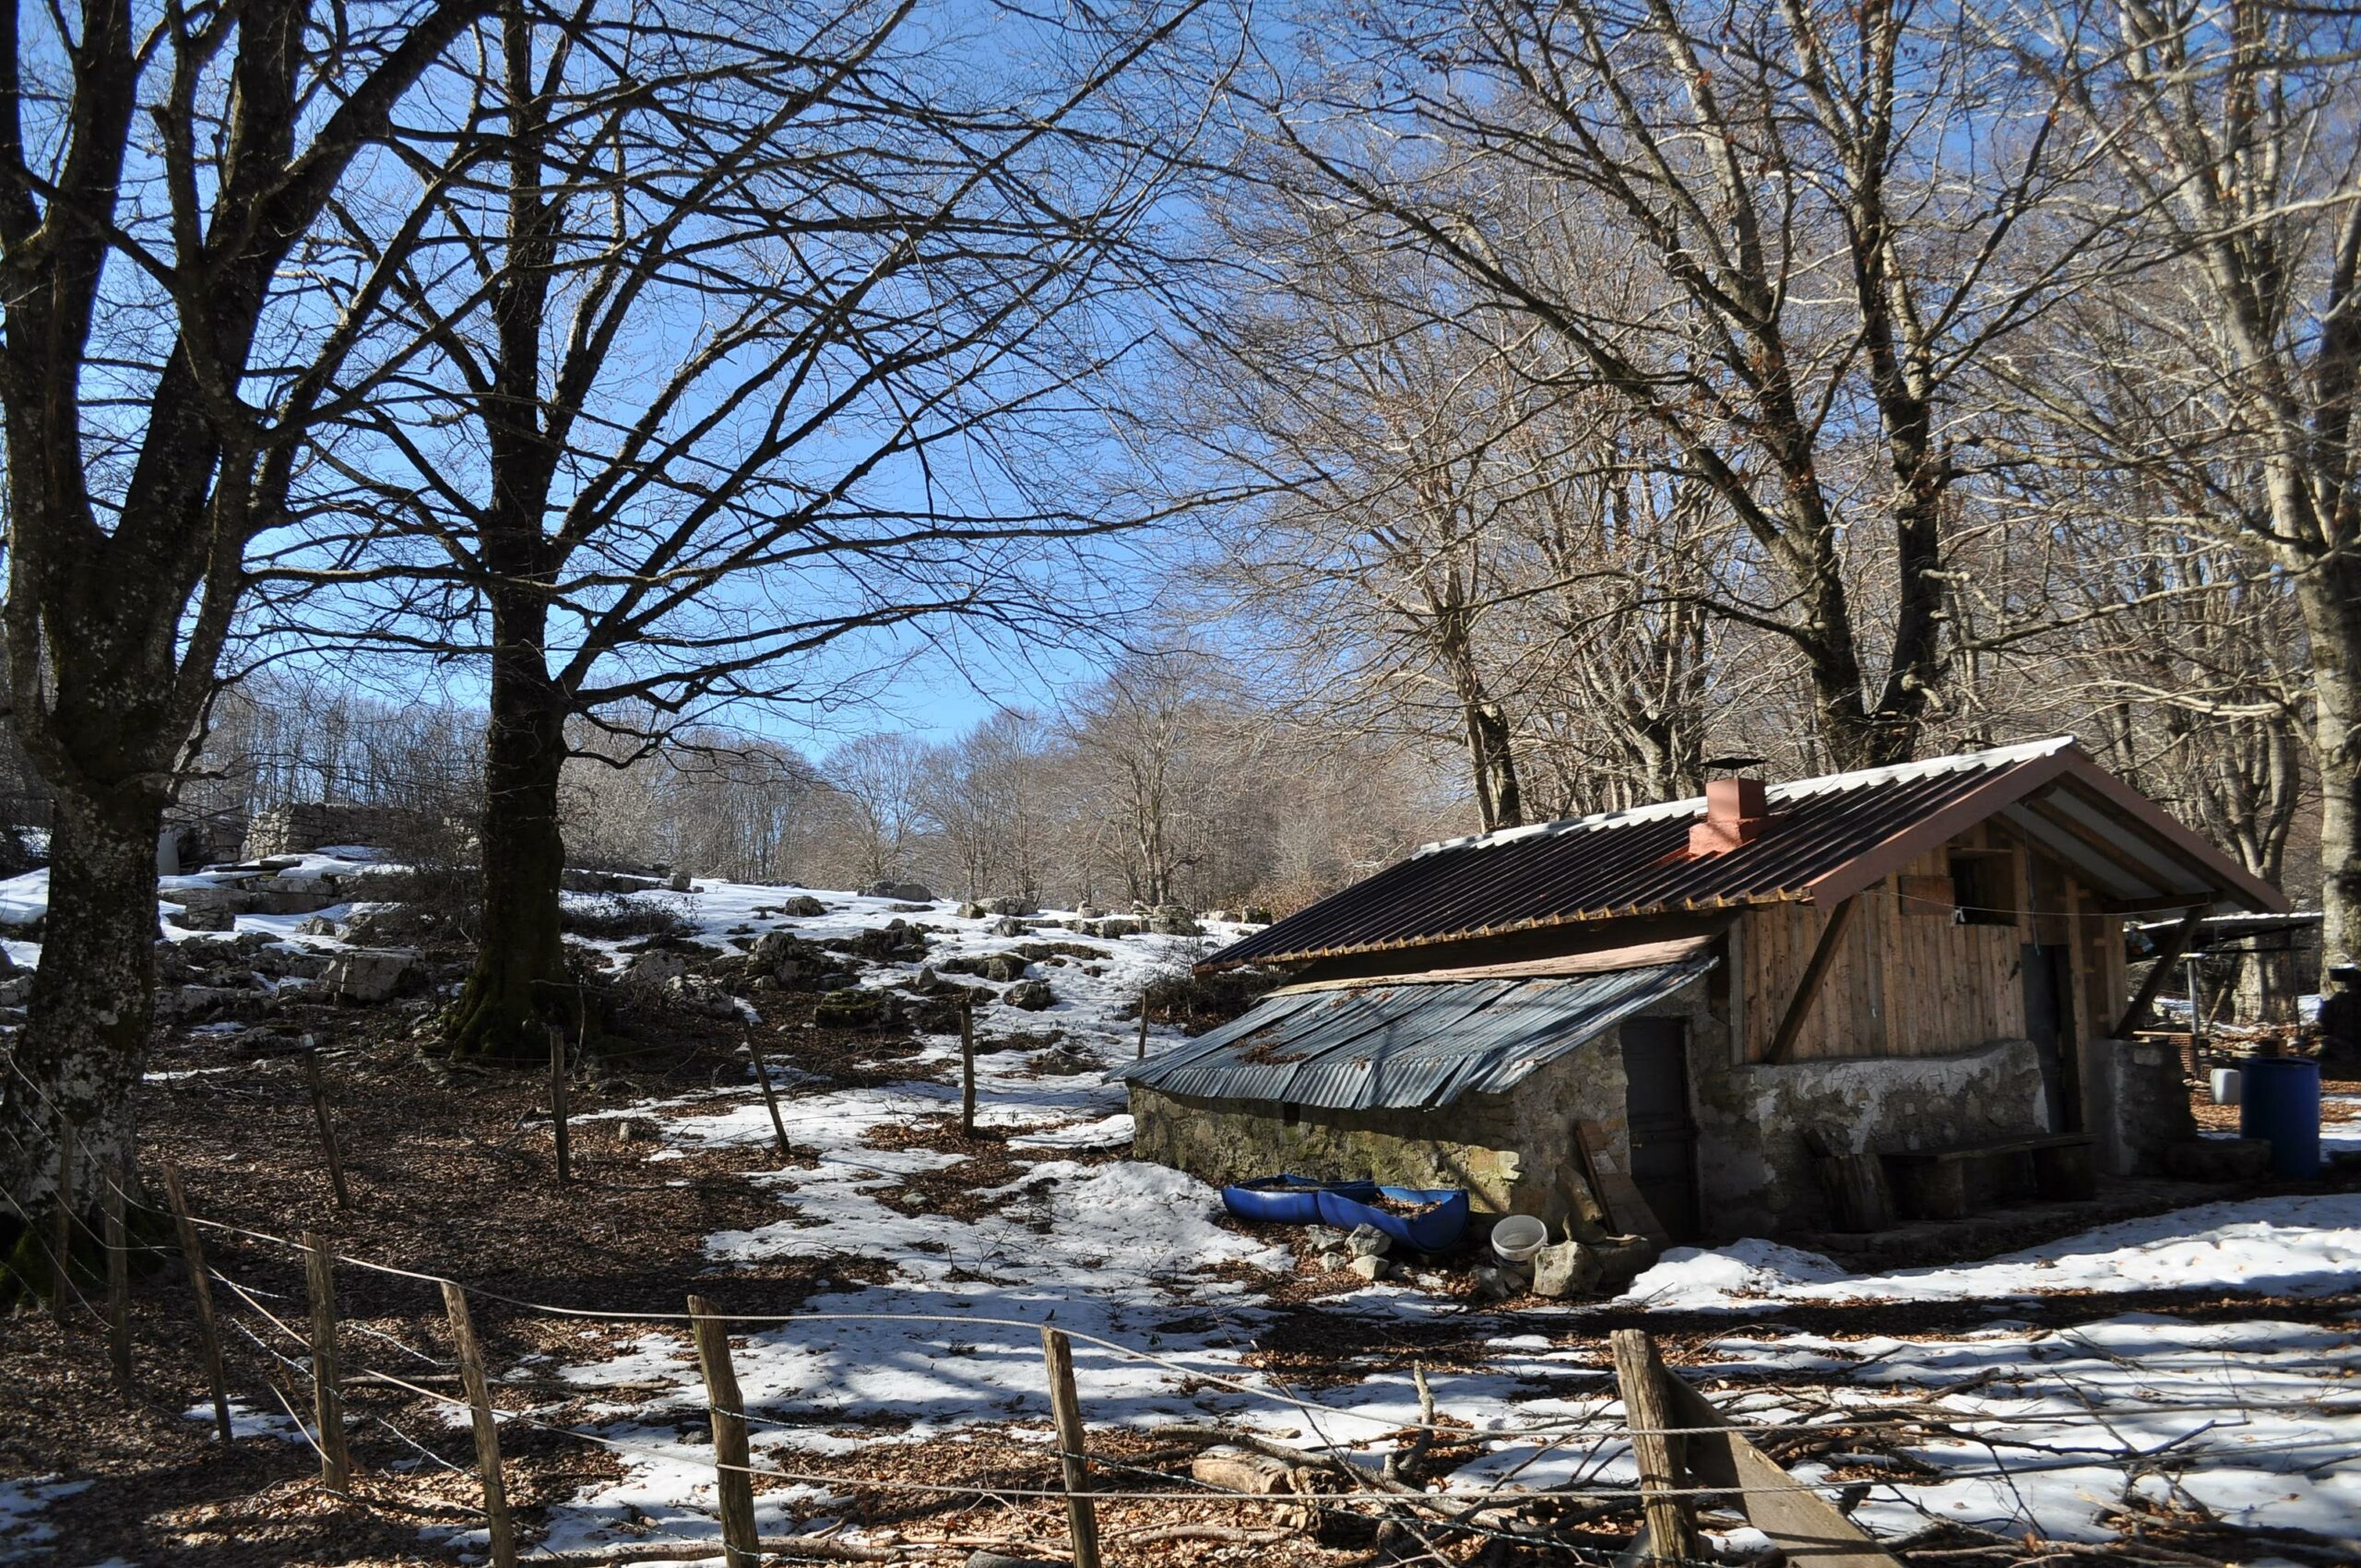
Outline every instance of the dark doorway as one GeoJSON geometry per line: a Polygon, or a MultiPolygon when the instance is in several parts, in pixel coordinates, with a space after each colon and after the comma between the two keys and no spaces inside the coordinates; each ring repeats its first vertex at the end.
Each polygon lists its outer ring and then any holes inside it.
{"type": "Polygon", "coordinates": [[[2067,1092],[2066,1052],[2071,1046],[2068,1021],[2071,994],[2069,950],[2061,944],[2026,944],[2020,950],[2026,1035],[2035,1048],[2047,1101],[2049,1129],[2054,1132],[2075,1131],[2069,1108],[2074,1103],[2067,1092]]]}
{"type": "Polygon", "coordinates": [[[1678,1241],[1695,1240],[1700,1229],[1695,1173],[1696,1126],[1691,1117],[1686,1058],[1686,1025],[1681,1019],[1642,1017],[1626,1020],[1620,1027],[1621,1055],[1627,1080],[1627,1118],[1632,1181],[1671,1236],[1678,1241]]]}

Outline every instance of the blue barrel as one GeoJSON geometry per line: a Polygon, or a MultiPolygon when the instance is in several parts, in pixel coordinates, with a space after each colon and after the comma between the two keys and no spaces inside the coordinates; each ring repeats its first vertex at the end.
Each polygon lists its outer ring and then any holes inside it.
{"type": "Polygon", "coordinates": [[[2271,1172],[2284,1180],[2311,1180],[2319,1172],[2320,1087],[2319,1063],[2311,1058],[2291,1056],[2250,1056],[2240,1059],[2240,1136],[2268,1140],[2272,1146],[2271,1172]]]}

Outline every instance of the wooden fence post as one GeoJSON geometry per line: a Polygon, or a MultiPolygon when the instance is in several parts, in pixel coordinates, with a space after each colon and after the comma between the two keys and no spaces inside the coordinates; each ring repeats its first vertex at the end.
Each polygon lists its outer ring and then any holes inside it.
{"type": "Polygon", "coordinates": [[[757,1075],[757,1081],[774,1129],[778,1151],[782,1160],[792,1158],[792,1149],[768,1074],[766,1062],[759,1046],[750,1032],[745,1042],[757,1075]]]}
{"type": "Polygon", "coordinates": [[[1144,1060],[1147,1042],[1149,1024],[1147,993],[1144,989],[1140,1003],[1135,1059],[1144,1060]]]}
{"type": "Polygon", "coordinates": [[[315,1114],[319,1135],[329,1176],[335,1206],[340,1210],[350,1208],[350,1198],[323,1079],[312,1037],[306,1035],[303,1057],[304,1075],[315,1114]]]}
{"type": "Polygon", "coordinates": [[[342,1494],[350,1490],[350,1464],[344,1429],[339,1374],[332,1256],[324,1237],[307,1229],[301,1237],[306,1252],[306,1271],[310,1310],[310,1347],[314,1391],[314,1411],[322,1467],[322,1484],[329,1491],[342,1494]]]}
{"type": "Polygon", "coordinates": [[[75,1134],[71,1124],[60,1119],[59,1129],[58,1171],[53,1245],[55,1271],[53,1309],[56,1323],[62,1330],[67,1320],[67,1299],[71,1291],[71,1262],[73,1233],[75,1134]]]}
{"type": "Polygon", "coordinates": [[[758,1568],[759,1551],[752,1487],[751,1458],[742,1403],[729,1347],[727,1323],[703,1297],[693,1295],[686,1299],[702,1373],[706,1387],[716,1458],[719,1512],[727,1568],[758,1568]]]}
{"type": "Polygon", "coordinates": [[[1045,1325],[1040,1330],[1052,1408],[1059,1439],[1074,1568],[1100,1568],[1095,1504],[1090,1496],[1083,1420],[1075,1385],[1070,1340],[1063,1332],[1045,1325]]]}
{"type": "Polygon", "coordinates": [[[127,1398],[132,1391],[134,1375],[129,1323],[128,1240],[125,1214],[123,1171],[119,1166],[113,1171],[101,1173],[107,1294],[107,1323],[112,1376],[118,1395],[127,1398]]]}
{"type": "Polygon", "coordinates": [[[460,1364],[463,1389],[469,1403],[487,1523],[491,1561],[494,1568],[516,1568],[517,1559],[514,1527],[506,1497],[496,1422],[480,1344],[472,1325],[463,1289],[445,1279],[441,1289],[460,1364]]]}
{"type": "Polygon", "coordinates": [[[570,1182],[569,1090],[565,1039],[561,1028],[552,1024],[548,1030],[550,1044],[550,1099],[553,1123],[556,1179],[561,1185],[570,1182]]]}
{"type": "Polygon", "coordinates": [[[977,1087],[976,1083],[976,1058],[972,1003],[963,996],[959,1005],[959,1018],[962,1068],[961,1128],[963,1137],[972,1139],[976,1134],[977,1087]]]}
{"type": "Polygon", "coordinates": [[[223,1360],[208,1277],[199,1236],[189,1209],[178,1168],[168,1164],[162,1169],[166,1190],[196,1302],[200,1340],[220,1441],[225,1446],[232,1442],[232,1425],[228,1403],[223,1360]]]}
{"type": "Polygon", "coordinates": [[[1667,1493],[1680,1486],[1681,1470],[1675,1458],[1675,1440],[1668,1434],[1661,1368],[1652,1338],[1641,1329],[1618,1329],[1609,1336],[1612,1358],[1640,1477],[1645,1526],[1643,1561],[1674,1562],[1699,1558],[1686,1501],[1667,1493]]]}

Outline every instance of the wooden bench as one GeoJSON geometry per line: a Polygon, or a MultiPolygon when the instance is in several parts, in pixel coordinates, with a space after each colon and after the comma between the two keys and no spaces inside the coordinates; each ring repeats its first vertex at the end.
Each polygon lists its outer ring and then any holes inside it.
{"type": "Polygon", "coordinates": [[[1880,1150],[1895,1196],[1907,1218],[1928,1219],[1959,1219],[1985,1208],[2028,1197],[2054,1200],[2084,1199],[2096,1193],[2091,1135],[2082,1133],[2015,1137],[1933,1150],[1880,1150]]]}

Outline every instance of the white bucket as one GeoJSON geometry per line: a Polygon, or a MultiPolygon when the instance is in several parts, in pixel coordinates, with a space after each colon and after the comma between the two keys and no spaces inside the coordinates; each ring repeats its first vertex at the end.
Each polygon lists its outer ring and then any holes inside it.
{"type": "Polygon", "coordinates": [[[1548,1241],[1548,1227],[1539,1219],[1531,1216],[1511,1215],[1498,1222],[1491,1232],[1491,1244],[1496,1256],[1505,1263],[1519,1265],[1527,1264],[1548,1241]]]}
{"type": "Polygon", "coordinates": [[[2211,1093],[2214,1104],[2225,1106],[2238,1105],[2241,1100],[2241,1073],[2238,1068],[2216,1068],[2211,1069],[2211,1093]]]}

